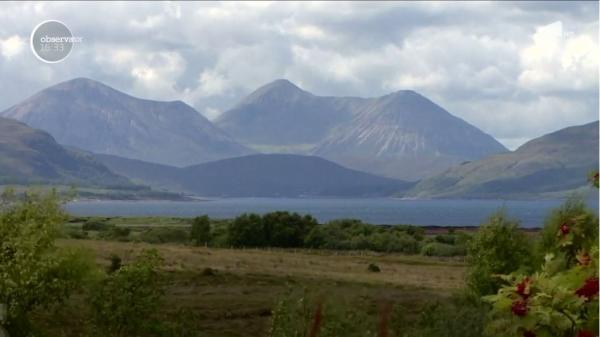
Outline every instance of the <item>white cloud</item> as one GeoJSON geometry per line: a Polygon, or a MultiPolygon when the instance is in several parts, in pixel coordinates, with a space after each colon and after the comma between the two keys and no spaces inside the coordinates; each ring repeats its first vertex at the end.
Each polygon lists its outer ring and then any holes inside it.
{"type": "Polygon", "coordinates": [[[596,87],[598,83],[598,64],[600,57],[600,50],[596,39],[586,33],[576,33],[565,31],[562,22],[558,21],[548,25],[538,27],[532,37],[532,44],[521,51],[520,56],[523,69],[519,77],[519,84],[524,88],[541,92],[560,90],[583,90],[596,87]]]}
{"type": "Polygon", "coordinates": [[[4,39],[0,39],[0,51],[3,56],[4,57],[9,60],[22,53],[25,48],[25,40],[18,35],[14,35],[4,39]]]}
{"type": "Polygon", "coordinates": [[[165,100],[183,100],[212,118],[233,105],[257,87],[278,78],[287,78],[305,89],[321,95],[376,96],[400,89],[417,90],[451,112],[499,138],[509,146],[571,124],[581,124],[598,118],[598,4],[593,2],[463,3],[438,2],[432,3],[391,2],[377,3],[290,2],[274,3],[219,2],[143,3],[26,3],[10,2],[0,8],[0,74],[14,84],[0,92],[0,109],[5,108],[54,83],[80,76],[93,78],[140,97],[165,100]],[[30,54],[26,39],[35,25],[48,18],[59,19],[84,39],[64,62],[51,65],[42,63],[30,54]]]}

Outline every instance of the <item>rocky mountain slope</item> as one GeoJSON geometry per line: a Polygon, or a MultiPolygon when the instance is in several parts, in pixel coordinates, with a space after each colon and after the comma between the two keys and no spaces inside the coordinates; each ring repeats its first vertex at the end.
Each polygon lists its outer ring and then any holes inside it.
{"type": "Polygon", "coordinates": [[[79,186],[93,186],[117,188],[134,187],[127,178],[113,173],[91,156],[72,151],[61,146],[47,133],[30,127],[15,120],[0,117],[0,185],[5,184],[73,184],[79,186]]]}
{"type": "Polygon", "coordinates": [[[289,152],[310,154],[323,157],[348,167],[390,177],[411,180],[416,180],[439,172],[463,161],[483,158],[488,155],[508,151],[489,135],[451,114],[426,98],[413,91],[401,91],[377,98],[335,97],[316,96],[299,88],[286,80],[277,80],[258,89],[231,110],[224,112],[216,122],[222,128],[248,146],[267,152],[289,152]]]}
{"type": "Polygon", "coordinates": [[[465,163],[418,183],[410,195],[417,197],[452,198],[456,197],[481,198],[502,198],[536,196],[543,194],[554,194],[585,187],[589,185],[586,178],[590,171],[598,168],[599,162],[598,156],[599,150],[598,121],[584,125],[569,127],[534,139],[521,146],[515,152],[494,155],[481,160],[465,163]]]}
{"type": "Polygon", "coordinates": [[[17,119],[31,126],[48,132],[61,144],[73,146],[89,151],[114,155],[177,166],[185,166],[218,159],[248,154],[253,152],[235,141],[191,107],[180,101],[162,102],[136,98],[89,79],[79,78],[55,85],[0,113],[1,116],[17,119]]]}

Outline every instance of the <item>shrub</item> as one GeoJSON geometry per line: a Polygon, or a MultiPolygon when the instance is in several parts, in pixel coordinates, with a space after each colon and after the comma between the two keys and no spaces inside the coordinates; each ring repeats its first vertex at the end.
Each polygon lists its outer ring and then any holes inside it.
{"type": "Polygon", "coordinates": [[[367,270],[371,272],[380,272],[381,270],[379,266],[373,263],[370,263],[368,266],[367,270]]]}
{"type": "Polygon", "coordinates": [[[210,220],[208,216],[205,215],[200,217],[196,217],[192,220],[191,231],[190,235],[192,243],[197,246],[202,245],[208,245],[211,239],[211,235],[210,220]]]}
{"type": "Polygon", "coordinates": [[[461,293],[453,295],[450,301],[442,303],[438,302],[427,304],[419,316],[416,326],[416,331],[412,332],[409,336],[416,337],[482,337],[487,321],[487,314],[489,311],[489,306],[476,297],[461,293]]]}
{"type": "Polygon", "coordinates": [[[234,247],[258,247],[265,246],[266,242],[262,219],[259,215],[253,214],[242,214],[234,219],[228,226],[227,237],[228,244],[234,247]]]}
{"type": "Polygon", "coordinates": [[[54,191],[47,194],[28,192],[21,200],[17,200],[13,192],[8,188],[2,195],[0,203],[0,302],[6,306],[5,326],[12,337],[29,336],[32,326],[29,316],[30,312],[37,308],[63,302],[74,291],[79,288],[85,278],[91,270],[92,263],[88,255],[79,250],[58,249],[55,245],[55,240],[60,233],[60,226],[67,218],[62,209],[61,201],[54,191]]]}
{"type": "Polygon", "coordinates": [[[143,336],[152,335],[153,331],[157,329],[156,316],[163,300],[164,291],[158,268],[162,265],[162,259],[155,250],[148,250],[143,252],[133,261],[110,274],[96,284],[90,293],[89,300],[91,307],[94,327],[97,335],[106,336],[143,336]]]}
{"type": "Polygon", "coordinates": [[[266,244],[269,246],[278,247],[302,247],[304,244],[305,238],[312,229],[317,226],[317,222],[311,215],[302,216],[296,213],[282,212],[274,212],[266,214],[262,217],[263,228],[265,235],[266,244]]]}
{"type": "Polygon", "coordinates": [[[272,314],[272,322],[269,337],[355,337],[376,337],[375,331],[376,325],[375,320],[370,317],[363,311],[356,309],[356,305],[350,305],[339,299],[332,301],[324,300],[322,296],[316,295],[305,290],[302,292],[289,290],[276,304],[272,314]]]}
{"type": "Polygon", "coordinates": [[[576,258],[577,252],[575,248],[590,250],[591,246],[597,241],[598,235],[598,218],[592,211],[587,208],[584,201],[580,198],[573,196],[568,199],[560,206],[552,211],[546,220],[542,232],[537,254],[538,260],[538,265],[542,264],[544,255],[549,252],[555,253],[562,248],[560,242],[566,239],[573,241],[572,249],[565,250],[567,260],[572,261],[576,258]],[[559,235],[565,232],[565,235],[559,235]]]}
{"type": "Polygon", "coordinates": [[[83,223],[82,228],[82,230],[87,231],[103,231],[109,228],[110,226],[109,224],[102,220],[95,218],[89,218],[91,219],[87,219],[85,223],[83,223]]]}
{"type": "Polygon", "coordinates": [[[114,225],[110,225],[104,230],[100,232],[98,237],[102,239],[110,240],[127,241],[129,240],[129,235],[131,231],[130,228],[126,227],[119,227],[114,225]]]}
{"type": "MultiPolygon", "coordinates": [[[[552,213],[544,229],[541,247],[545,256],[543,265],[534,273],[515,272],[501,277],[507,283],[495,295],[485,296],[485,300],[493,304],[492,320],[488,326],[488,334],[493,335],[501,334],[508,337],[533,336],[549,336],[572,337],[597,336],[599,331],[598,300],[599,285],[598,274],[598,244],[597,219],[586,211],[580,202],[571,199],[552,213]],[[595,222],[592,228],[592,218],[595,222]]],[[[596,179],[594,186],[598,187],[596,179]]]]}
{"type": "Polygon", "coordinates": [[[464,256],[466,252],[466,247],[457,245],[446,244],[437,242],[432,242],[424,245],[421,249],[421,254],[427,256],[451,257],[452,256],[464,256]]]}
{"type": "Polygon", "coordinates": [[[530,247],[524,233],[519,228],[519,221],[508,218],[503,209],[491,216],[486,223],[482,225],[477,233],[473,237],[467,249],[467,257],[468,269],[467,282],[469,287],[478,294],[491,294],[497,291],[502,282],[493,275],[510,273],[520,268],[527,268],[530,264],[530,247]]]}
{"type": "Polygon", "coordinates": [[[189,238],[189,233],[185,230],[180,228],[158,227],[148,229],[141,233],[140,240],[144,242],[157,244],[162,243],[187,243],[189,238]]]}
{"type": "Polygon", "coordinates": [[[64,233],[67,238],[78,239],[85,239],[89,238],[88,232],[82,230],[78,228],[65,228],[64,233]]]}

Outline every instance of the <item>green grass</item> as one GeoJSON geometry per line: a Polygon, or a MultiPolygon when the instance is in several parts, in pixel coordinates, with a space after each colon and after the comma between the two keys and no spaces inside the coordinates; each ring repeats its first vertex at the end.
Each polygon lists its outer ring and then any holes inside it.
{"type": "MultiPolygon", "coordinates": [[[[171,244],[154,245],[143,243],[63,239],[57,243],[62,247],[84,247],[94,255],[99,266],[108,266],[110,256],[115,253],[122,257],[125,263],[140,250],[146,248],[156,248],[165,259],[165,270],[167,286],[166,304],[162,314],[173,318],[182,307],[190,310],[195,315],[194,328],[201,332],[201,336],[225,337],[244,336],[266,336],[270,324],[272,308],[279,298],[290,289],[306,289],[331,299],[344,298],[345,302],[362,310],[375,317],[380,303],[385,300],[403,308],[408,319],[415,318],[426,304],[433,301],[444,301],[455,291],[463,286],[464,264],[458,260],[394,254],[379,254],[364,252],[348,252],[282,249],[226,249],[202,248],[171,244]],[[368,271],[370,263],[378,264],[382,272],[375,273],[368,271]],[[206,268],[211,268],[214,273],[205,273],[206,268]]],[[[47,310],[38,314],[38,319],[45,323],[46,329],[56,336],[78,336],[82,333],[86,315],[81,299],[76,297],[56,310],[47,310]]]]}

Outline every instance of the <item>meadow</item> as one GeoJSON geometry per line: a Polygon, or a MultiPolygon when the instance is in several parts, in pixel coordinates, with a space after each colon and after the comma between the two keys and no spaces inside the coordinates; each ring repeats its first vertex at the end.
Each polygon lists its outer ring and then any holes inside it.
{"type": "MultiPolygon", "coordinates": [[[[450,295],[464,285],[465,264],[458,258],[440,258],[367,252],[346,252],[298,249],[229,249],[196,247],[174,244],[155,244],[93,240],[60,239],[57,244],[61,247],[80,247],[91,251],[99,265],[108,266],[112,255],[122,256],[124,264],[143,249],[154,248],[165,258],[166,288],[166,306],[160,311],[167,316],[177,315],[178,310],[187,309],[196,317],[193,324],[202,336],[267,336],[271,320],[271,312],[277,300],[291,290],[304,289],[333,298],[343,299],[344,303],[365,309],[368,314],[375,318],[382,303],[392,302],[395,306],[402,307],[408,318],[417,316],[425,305],[438,301],[446,301],[450,295]],[[380,268],[380,272],[369,271],[369,264],[375,264],[380,268]]],[[[71,301],[52,312],[45,312],[39,317],[47,320],[47,329],[59,329],[51,335],[76,336],[78,331],[71,322],[85,321],[85,312],[79,306],[76,296],[71,301]],[[57,317],[65,319],[65,324],[56,324],[57,317]]]]}

